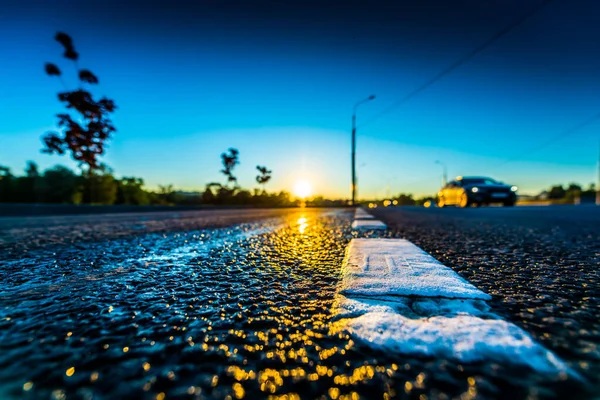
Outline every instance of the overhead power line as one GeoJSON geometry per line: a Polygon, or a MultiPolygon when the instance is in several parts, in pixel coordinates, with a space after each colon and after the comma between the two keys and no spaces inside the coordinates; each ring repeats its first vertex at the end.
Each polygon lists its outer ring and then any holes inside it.
{"type": "Polygon", "coordinates": [[[600,119],[600,112],[570,128],[565,131],[559,133],[548,140],[518,155],[506,160],[495,166],[492,168],[498,168],[506,164],[523,158],[524,157],[536,152],[553,143],[560,139],[565,137],[590,125],[600,119]]]}
{"type": "Polygon", "coordinates": [[[513,30],[521,25],[544,8],[548,4],[553,0],[544,0],[541,4],[524,15],[503,28],[480,45],[450,65],[439,73],[411,92],[359,126],[359,128],[363,127],[373,122],[406,102],[434,84],[453,71],[470,60],[513,30]]]}

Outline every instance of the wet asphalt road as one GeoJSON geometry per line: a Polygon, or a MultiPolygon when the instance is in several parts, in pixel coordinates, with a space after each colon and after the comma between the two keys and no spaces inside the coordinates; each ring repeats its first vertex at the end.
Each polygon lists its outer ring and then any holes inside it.
{"type": "Polygon", "coordinates": [[[287,214],[290,210],[282,209],[230,209],[222,210],[178,211],[102,214],[48,216],[36,217],[0,217],[0,250],[31,249],[56,245],[67,245],[96,240],[112,239],[149,233],[182,231],[190,231],[208,227],[214,228],[244,223],[287,214]]]}
{"type": "Polygon", "coordinates": [[[589,380],[596,393],[600,392],[600,206],[556,206],[552,207],[535,207],[460,209],[451,208],[441,209],[408,208],[398,209],[378,209],[371,212],[388,224],[392,235],[410,240],[456,271],[479,288],[494,297],[489,303],[494,311],[523,328],[537,340],[553,351],[589,380]]]}
{"type": "Polygon", "coordinates": [[[336,314],[332,311],[345,247],[354,234],[350,229],[352,210],[234,210],[167,213],[0,219],[0,396],[4,398],[258,398],[277,395],[283,398],[370,398],[535,397],[591,398],[600,386],[599,311],[600,211],[594,206],[501,209],[378,209],[372,212],[391,226],[387,233],[366,232],[359,236],[403,237],[414,242],[492,296],[492,310],[523,328],[586,377],[587,386],[573,380],[555,382],[519,367],[489,364],[461,365],[449,360],[413,358],[386,353],[352,340],[350,334],[329,332],[336,314]]]}

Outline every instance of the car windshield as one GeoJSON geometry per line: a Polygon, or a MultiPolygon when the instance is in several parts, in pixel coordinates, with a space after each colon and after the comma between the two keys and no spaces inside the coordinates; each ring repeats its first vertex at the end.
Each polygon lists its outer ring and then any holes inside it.
{"type": "Polygon", "coordinates": [[[476,184],[487,185],[491,185],[498,184],[498,182],[490,178],[463,178],[461,181],[463,186],[464,185],[472,185],[476,184]]]}

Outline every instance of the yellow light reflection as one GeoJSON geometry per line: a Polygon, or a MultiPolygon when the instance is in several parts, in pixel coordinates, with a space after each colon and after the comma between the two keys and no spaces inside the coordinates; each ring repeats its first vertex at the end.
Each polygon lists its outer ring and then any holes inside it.
{"type": "Polygon", "coordinates": [[[300,218],[299,218],[297,222],[299,226],[298,227],[300,233],[303,234],[308,226],[307,219],[308,218],[302,217],[300,218]]]}

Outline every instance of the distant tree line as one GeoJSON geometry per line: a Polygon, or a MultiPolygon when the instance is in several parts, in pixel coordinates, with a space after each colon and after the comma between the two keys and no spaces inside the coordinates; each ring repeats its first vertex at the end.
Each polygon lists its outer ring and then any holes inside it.
{"type": "Polygon", "coordinates": [[[143,189],[143,179],[132,177],[115,178],[111,170],[106,167],[93,171],[82,171],[80,175],[66,167],[58,165],[40,172],[37,165],[29,161],[24,175],[20,176],[13,175],[9,168],[0,166],[0,202],[19,203],[87,204],[126,204],[133,205],[168,204],[164,194],[147,191],[143,189]]]}
{"type": "Polygon", "coordinates": [[[172,185],[160,186],[157,191],[145,190],[143,179],[134,177],[117,178],[109,168],[104,166],[93,171],[83,171],[79,174],[68,168],[60,165],[39,172],[36,163],[29,162],[22,176],[13,175],[9,168],[0,166],[0,202],[9,203],[35,203],[111,205],[115,204],[132,205],[173,205],[177,204],[190,205],[245,205],[268,206],[292,206],[296,203],[287,192],[271,194],[257,189],[253,192],[237,188],[230,189],[219,184],[209,184],[203,194],[188,194],[176,191],[172,185]]]}
{"type": "Polygon", "coordinates": [[[583,187],[576,183],[571,183],[567,185],[553,185],[550,189],[539,194],[537,197],[546,197],[549,199],[557,200],[561,199],[568,200],[574,200],[578,198],[592,198],[596,196],[596,187],[594,183],[590,183],[587,189],[583,189],[583,187]]]}
{"type": "MultiPolygon", "coordinates": [[[[299,205],[299,200],[294,198],[287,192],[268,193],[264,187],[268,180],[265,176],[270,176],[271,171],[260,169],[256,179],[259,184],[264,185],[262,189],[249,190],[241,188],[237,185],[237,179],[231,181],[226,173],[228,183],[236,181],[235,185],[209,183],[203,192],[189,193],[178,191],[171,185],[159,186],[157,191],[145,190],[143,179],[135,177],[116,177],[110,168],[101,164],[94,170],[83,170],[78,173],[64,166],[59,165],[40,171],[37,165],[30,161],[22,175],[15,175],[8,167],[0,166],[0,203],[41,203],[64,204],[125,205],[237,205],[263,207],[290,207],[299,205]]],[[[322,197],[315,197],[306,201],[306,206],[346,206],[346,200],[329,200],[322,197]]],[[[232,175],[232,169],[227,172],[232,175]]]]}
{"type": "Polygon", "coordinates": [[[293,206],[297,203],[285,192],[270,194],[257,189],[253,192],[237,188],[228,188],[219,184],[209,184],[203,194],[188,194],[176,191],[172,185],[160,186],[157,191],[145,190],[143,179],[134,177],[117,178],[108,167],[103,166],[92,171],[85,170],[78,174],[69,168],[58,165],[40,172],[35,163],[29,162],[22,176],[13,175],[9,168],[0,166],[0,203],[34,203],[120,205],[198,205],[202,204],[215,205],[293,206]]]}

